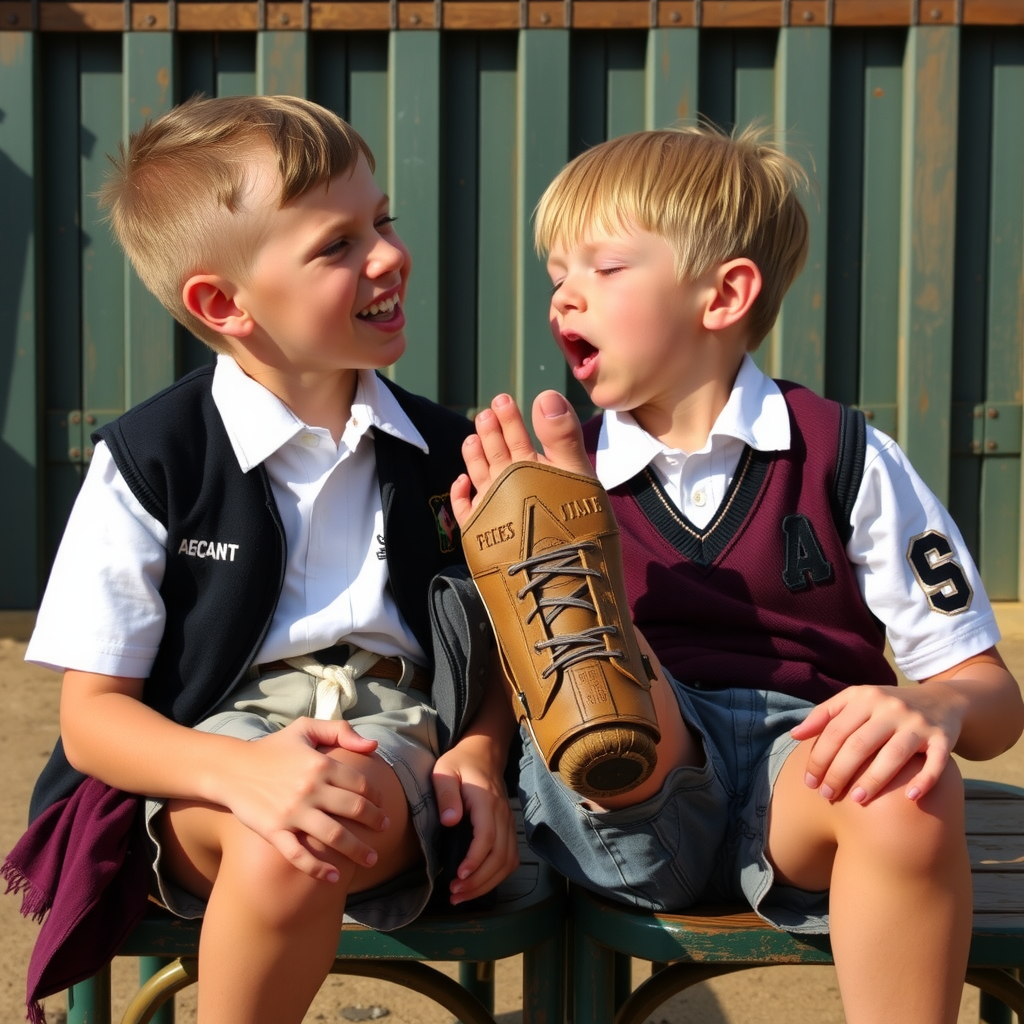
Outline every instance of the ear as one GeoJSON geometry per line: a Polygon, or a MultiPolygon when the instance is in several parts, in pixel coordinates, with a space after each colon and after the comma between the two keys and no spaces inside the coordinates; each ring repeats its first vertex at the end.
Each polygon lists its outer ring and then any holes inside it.
{"type": "Polygon", "coordinates": [[[218,275],[198,274],[189,278],[182,287],[182,300],[186,309],[213,331],[228,337],[244,337],[249,335],[255,325],[250,315],[235,303],[236,288],[230,281],[218,275]]]}
{"type": "Polygon", "coordinates": [[[750,310],[761,291],[762,277],[759,268],[750,259],[739,257],[718,266],[714,272],[712,285],[715,290],[705,310],[703,324],[708,331],[720,331],[732,326],[742,320],[750,310]]]}

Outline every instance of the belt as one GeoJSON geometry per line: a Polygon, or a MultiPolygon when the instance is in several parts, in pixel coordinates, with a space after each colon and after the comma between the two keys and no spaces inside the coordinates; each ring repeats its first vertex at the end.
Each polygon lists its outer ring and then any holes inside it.
{"type": "MultiPolygon", "coordinates": [[[[363,673],[366,677],[385,679],[396,683],[401,688],[413,689],[426,694],[431,694],[431,677],[425,669],[408,659],[396,656],[392,657],[382,656],[363,673]]],[[[351,648],[347,645],[338,645],[314,652],[312,656],[323,664],[344,664],[352,654],[351,648]]],[[[258,674],[280,671],[297,671],[285,660],[276,660],[255,666],[254,671],[258,674]]]]}

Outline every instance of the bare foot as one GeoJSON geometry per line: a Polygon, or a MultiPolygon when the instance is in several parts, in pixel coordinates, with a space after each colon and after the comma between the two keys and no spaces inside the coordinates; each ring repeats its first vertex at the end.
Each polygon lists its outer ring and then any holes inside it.
{"type": "Polygon", "coordinates": [[[463,525],[491,484],[511,462],[536,461],[576,473],[593,476],[593,469],[585,450],[579,420],[568,401],[556,391],[550,390],[538,395],[533,404],[532,420],[535,433],[545,453],[538,453],[514,399],[506,394],[496,395],[488,409],[482,410],[475,418],[476,433],[467,438],[463,446],[463,456],[467,469],[453,484],[451,490],[452,506],[459,525],[463,525]]]}

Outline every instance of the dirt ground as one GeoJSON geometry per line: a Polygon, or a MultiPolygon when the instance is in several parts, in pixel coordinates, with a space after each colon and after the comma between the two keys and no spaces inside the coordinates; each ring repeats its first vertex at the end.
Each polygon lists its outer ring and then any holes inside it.
{"type": "MultiPolygon", "coordinates": [[[[6,780],[0,795],[0,855],[9,850],[22,832],[31,787],[57,736],[59,676],[24,664],[23,655],[33,619],[29,613],[0,613],[0,705],[6,710],[0,722],[0,779],[6,780]]],[[[791,967],[747,972],[705,983],[663,1005],[652,1018],[652,1024],[773,1024],[838,1024],[843,1018],[833,969],[826,967],[791,967]]],[[[420,996],[390,984],[366,979],[332,977],[326,982],[306,1019],[310,1022],[387,1018],[388,1024],[449,1024],[450,1014],[420,996]]],[[[24,976],[38,926],[20,917],[17,897],[0,898],[0,1024],[14,1024],[24,1019],[24,976]]],[[[495,1006],[498,1024],[518,1024],[521,1020],[521,967],[518,957],[497,964],[495,1006]]],[[[1000,649],[1018,679],[1024,682],[1024,605],[1008,604],[996,606],[1004,636],[1000,649]]],[[[1024,747],[1023,743],[991,762],[964,764],[965,775],[1024,785],[1024,747]]],[[[137,977],[136,962],[128,959],[115,961],[113,992],[115,1020],[119,1019],[137,977]]],[[[194,1023],[194,996],[186,991],[176,998],[178,1024],[194,1023]]],[[[45,1004],[49,1024],[62,1024],[67,1019],[63,995],[50,997],[45,1004]]],[[[961,1024],[977,1020],[977,991],[966,989],[960,1015],[961,1024]]],[[[646,976],[648,965],[635,963],[636,979],[646,976]]],[[[455,977],[455,967],[439,966],[455,977]]]]}

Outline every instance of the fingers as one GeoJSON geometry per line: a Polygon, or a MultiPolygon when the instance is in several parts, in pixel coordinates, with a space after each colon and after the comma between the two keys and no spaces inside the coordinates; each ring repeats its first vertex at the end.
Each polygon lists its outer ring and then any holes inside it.
{"type": "Polygon", "coordinates": [[[496,395],[489,409],[478,414],[475,425],[481,444],[481,454],[493,471],[501,471],[514,461],[542,461],[567,471],[593,475],[593,469],[586,453],[579,419],[568,400],[557,391],[547,390],[537,395],[532,408],[532,425],[544,452],[543,457],[539,456],[533,439],[514,400],[507,394],[496,395]]]}
{"type": "Polygon", "coordinates": [[[586,452],[580,422],[570,403],[556,391],[549,390],[539,394],[533,403],[532,420],[535,433],[543,448],[545,457],[554,466],[572,472],[592,476],[594,471],[586,452]]]}
{"type": "Polygon", "coordinates": [[[520,411],[514,400],[508,394],[501,394],[492,399],[490,411],[496,421],[495,424],[485,410],[478,419],[483,420],[486,427],[486,433],[482,433],[478,424],[478,430],[488,455],[507,462],[526,461],[537,461],[538,457],[535,444],[527,428],[520,411]]]}
{"type": "Polygon", "coordinates": [[[510,462],[507,455],[494,466],[484,446],[484,442],[479,433],[482,420],[486,413],[491,422],[496,422],[488,409],[478,415],[475,422],[478,432],[467,437],[462,446],[462,455],[471,487],[478,498],[486,492],[493,481],[510,462]]]}
{"type": "Polygon", "coordinates": [[[950,757],[951,751],[947,744],[937,741],[930,744],[926,750],[924,766],[908,783],[904,793],[911,801],[918,801],[935,787],[945,770],[946,764],[950,757]]]}
{"type": "Polygon", "coordinates": [[[579,420],[568,401],[556,391],[546,391],[539,394],[533,405],[533,425],[546,453],[539,456],[533,439],[513,398],[501,393],[493,399],[489,407],[480,411],[474,419],[475,433],[464,441],[462,453],[467,472],[454,483],[451,494],[456,519],[463,524],[480,498],[503,471],[514,462],[541,461],[569,471],[592,476],[593,470],[585,451],[579,420]]]}
{"type": "MultiPolygon", "coordinates": [[[[472,498],[473,486],[468,474],[461,474],[453,483],[450,490],[450,495],[453,513],[460,528],[465,525],[473,511],[473,503],[472,498]]],[[[465,457],[465,445],[463,451],[465,457]]]]}
{"type": "Polygon", "coordinates": [[[519,866],[518,843],[513,815],[506,799],[493,799],[480,800],[473,818],[473,839],[450,887],[452,905],[457,905],[476,898],[490,891],[519,866]]]}
{"type": "Polygon", "coordinates": [[[350,723],[342,720],[322,720],[310,718],[300,718],[291,723],[288,727],[306,737],[312,745],[319,748],[334,747],[362,754],[371,754],[377,747],[377,741],[362,736],[353,729],[350,723]]]}
{"type": "MultiPolygon", "coordinates": [[[[345,722],[298,719],[280,732],[260,741],[264,752],[295,744],[297,736],[318,747],[314,750],[306,749],[300,760],[290,760],[280,768],[291,781],[274,789],[263,790],[262,799],[272,802],[270,810],[278,820],[267,837],[297,867],[320,878],[331,868],[317,853],[317,843],[362,867],[372,866],[377,861],[377,852],[364,836],[368,833],[382,833],[389,825],[383,793],[374,776],[379,760],[374,754],[377,744],[360,736],[345,722]]],[[[333,869],[332,879],[337,879],[337,871],[333,869]]]]}
{"type": "Polygon", "coordinates": [[[378,859],[377,851],[359,838],[342,824],[322,814],[319,821],[310,821],[307,828],[297,832],[281,829],[267,837],[274,847],[297,869],[318,880],[333,883],[339,880],[340,874],[336,865],[323,857],[323,850],[330,849],[350,861],[357,867],[371,868],[378,859]]]}
{"type": "Polygon", "coordinates": [[[432,780],[439,812],[440,820],[443,826],[454,826],[462,819],[463,807],[459,778],[454,774],[444,770],[440,770],[435,766],[432,780]]]}
{"type": "Polygon", "coordinates": [[[905,795],[915,801],[935,785],[951,752],[952,744],[945,732],[893,691],[887,692],[884,688],[864,687],[862,692],[841,694],[814,709],[791,733],[796,739],[811,739],[812,745],[807,761],[805,783],[830,801],[846,796],[855,803],[866,804],[884,790],[916,756],[925,754],[922,767],[906,785],[905,795]]]}
{"type": "Polygon", "coordinates": [[[330,757],[331,764],[323,779],[326,784],[320,795],[319,806],[330,815],[340,817],[374,831],[381,831],[387,827],[388,817],[384,809],[384,801],[382,793],[359,768],[330,757]]]}

